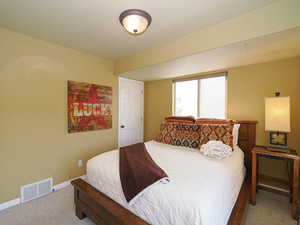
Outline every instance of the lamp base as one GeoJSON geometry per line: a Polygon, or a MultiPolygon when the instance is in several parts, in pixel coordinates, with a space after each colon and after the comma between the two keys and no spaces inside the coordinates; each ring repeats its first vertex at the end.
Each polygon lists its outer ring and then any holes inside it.
{"type": "Polygon", "coordinates": [[[277,148],[277,146],[281,148],[287,148],[287,133],[283,132],[270,132],[269,140],[269,144],[272,146],[276,146],[277,148]]]}

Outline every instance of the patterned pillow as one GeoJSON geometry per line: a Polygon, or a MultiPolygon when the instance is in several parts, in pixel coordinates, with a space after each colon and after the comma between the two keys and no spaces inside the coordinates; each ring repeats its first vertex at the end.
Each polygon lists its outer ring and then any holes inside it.
{"type": "Polygon", "coordinates": [[[206,144],[208,141],[212,140],[216,140],[221,141],[225,144],[231,146],[229,147],[233,147],[233,125],[231,124],[203,124],[201,125],[200,134],[200,145],[206,144]]]}
{"type": "Polygon", "coordinates": [[[174,127],[175,129],[172,136],[173,137],[172,142],[172,144],[178,146],[182,146],[192,148],[199,148],[200,144],[200,130],[201,126],[200,125],[190,124],[185,124],[179,123],[181,124],[174,124],[174,127]]]}
{"type": "Polygon", "coordinates": [[[192,116],[168,116],[170,117],[166,117],[165,120],[166,122],[171,123],[178,123],[193,124],[195,123],[195,118],[192,116]]]}
{"type": "Polygon", "coordinates": [[[175,128],[173,123],[162,122],[160,128],[160,133],[155,139],[155,141],[167,144],[172,144],[172,136],[174,132],[175,128]]]}
{"type": "Polygon", "coordinates": [[[195,124],[233,124],[234,122],[233,120],[227,119],[221,119],[205,118],[198,118],[197,120],[196,118],[195,124]]]}

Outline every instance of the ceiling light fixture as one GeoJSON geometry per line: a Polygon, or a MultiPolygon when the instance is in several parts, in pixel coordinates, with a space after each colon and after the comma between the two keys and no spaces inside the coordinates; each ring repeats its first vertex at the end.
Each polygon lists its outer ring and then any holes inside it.
{"type": "Polygon", "coordinates": [[[145,32],[147,28],[148,28],[152,21],[150,14],[145,11],[138,9],[130,9],[123,11],[120,15],[119,20],[121,24],[126,30],[128,32],[133,35],[139,35],[145,32]]]}

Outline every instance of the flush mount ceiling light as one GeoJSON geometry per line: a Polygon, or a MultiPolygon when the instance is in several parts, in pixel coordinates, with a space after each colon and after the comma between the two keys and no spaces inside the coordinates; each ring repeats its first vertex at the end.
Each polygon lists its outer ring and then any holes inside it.
{"type": "Polygon", "coordinates": [[[122,25],[126,30],[128,32],[133,35],[139,35],[143,33],[144,33],[151,23],[152,19],[150,15],[145,11],[138,9],[130,9],[123,11],[120,15],[119,20],[122,25]]]}

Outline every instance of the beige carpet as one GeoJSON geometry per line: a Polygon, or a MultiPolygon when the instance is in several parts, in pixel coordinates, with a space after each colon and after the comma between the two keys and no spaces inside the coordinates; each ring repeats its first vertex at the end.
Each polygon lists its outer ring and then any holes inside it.
{"type": "MultiPolygon", "coordinates": [[[[74,215],[73,196],[73,190],[71,186],[68,187],[63,189],[42,198],[14,207],[5,210],[0,212],[0,225],[94,225],[88,218],[81,221],[74,215]]],[[[296,220],[293,220],[290,215],[290,206],[288,198],[271,193],[260,191],[257,196],[257,204],[255,207],[251,206],[249,208],[246,225],[295,225],[297,224],[296,220]]]]}

